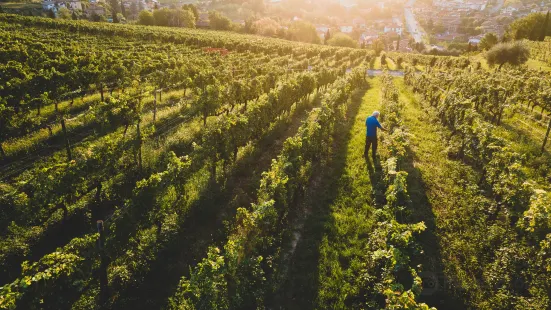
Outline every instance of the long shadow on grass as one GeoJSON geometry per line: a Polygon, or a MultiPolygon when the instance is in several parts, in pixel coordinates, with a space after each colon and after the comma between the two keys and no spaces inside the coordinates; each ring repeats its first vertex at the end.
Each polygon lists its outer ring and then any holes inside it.
{"type": "Polygon", "coordinates": [[[333,150],[333,155],[321,177],[322,183],[319,187],[319,195],[312,199],[311,211],[304,224],[301,237],[296,246],[293,256],[290,260],[288,275],[278,296],[276,308],[287,309],[310,309],[314,308],[319,288],[319,282],[318,273],[321,243],[326,231],[335,225],[332,220],[330,207],[338,196],[338,184],[346,164],[348,143],[351,137],[351,129],[354,124],[355,117],[359,110],[365,90],[353,95],[351,104],[348,109],[347,114],[348,121],[339,130],[334,141],[333,150]]]}
{"type": "Polygon", "coordinates": [[[414,163],[418,158],[412,149],[408,148],[407,151],[408,156],[403,167],[408,174],[408,190],[411,200],[411,205],[405,219],[407,223],[415,223],[423,221],[427,227],[417,240],[423,250],[423,254],[412,258],[412,266],[423,264],[423,271],[420,275],[423,281],[423,291],[418,301],[424,302],[439,309],[466,309],[466,306],[449,292],[449,280],[444,276],[441,252],[440,243],[435,233],[436,227],[436,219],[430,202],[426,194],[427,189],[421,171],[415,167],[414,163]]]}
{"type": "Polygon", "coordinates": [[[376,155],[374,159],[370,154],[367,154],[367,157],[364,153],[364,158],[368,171],[373,193],[373,201],[376,207],[380,207],[386,205],[386,198],[385,194],[386,190],[386,184],[384,180],[384,175],[379,155],[376,155]]]}
{"type": "Polygon", "coordinates": [[[254,152],[241,160],[236,168],[229,175],[224,185],[212,183],[203,191],[199,200],[189,207],[187,214],[180,217],[181,229],[157,255],[156,259],[152,262],[148,272],[143,275],[143,280],[119,293],[119,301],[113,305],[113,309],[160,309],[168,302],[168,298],[174,294],[179,281],[182,276],[189,276],[190,270],[206,255],[209,245],[223,245],[227,239],[226,222],[231,222],[235,217],[236,208],[252,203],[255,199],[262,172],[268,170],[272,160],[280,151],[286,138],[295,134],[301,124],[301,120],[312,106],[302,106],[299,111],[292,115],[293,123],[282,123],[271,133],[260,141],[254,152]]]}
{"type": "MultiPolygon", "coordinates": [[[[60,130],[39,143],[31,146],[30,149],[23,149],[15,153],[11,154],[6,158],[0,160],[0,179],[4,180],[8,180],[33,167],[35,162],[44,158],[52,157],[57,153],[62,151],[66,148],[65,137],[62,131],[60,130]]],[[[92,142],[112,134],[124,126],[122,124],[115,127],[101,128],[100,124],[96,121],[91,121],[68,130],[68,138],[72,149],[79,144],[87,142],[92,142]]],[[[165,135],[178,125],[190,121],[196,113],[194,108],[184,112],[176,111],[162,119],[162,123],[151,138],[165,135]]],[[[158,105],[158,108],[173,106],[174,102],[167,101],[163,104],[158,105]]],[[[143,112],[144,116],[152,112],[153,106],[143,112]]],[[[133,130],[133,126],[129,126],[128,131],[129,135],[133,130]]],[[[191,148],[186,145],[186,149],[191,148]]]]}

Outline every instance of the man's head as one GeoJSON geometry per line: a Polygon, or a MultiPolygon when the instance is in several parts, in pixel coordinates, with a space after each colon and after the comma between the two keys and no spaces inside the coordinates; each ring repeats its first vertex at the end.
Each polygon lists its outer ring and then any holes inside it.
{"type": "Polygon", "coordinates": [[[373,116],[376,118],[378,118],[380,114],[380,112],[379,111],[375,111],[372,113],[372,117],[373,116]]]}

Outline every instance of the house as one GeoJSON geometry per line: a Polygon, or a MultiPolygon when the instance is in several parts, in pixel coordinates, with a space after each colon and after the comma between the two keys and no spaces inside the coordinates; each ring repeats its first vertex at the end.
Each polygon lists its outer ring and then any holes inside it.
{"type": "Polygon", "coordinates": [[[453,41],[457,38],[461,36],[460,35],[456,33],[450,33],[448,34],[443,34],[437,35],[435,36],[436,40],[440,41],[444,41],[449,42],[453,41]]]}
{"type": "Polygon", "coordinates": [[[82,10],[82,5],[80,1],[68,1],[67,4],[68,8],[73,11],[76,10],[82,10]]]}
{"type": "Polygon", "coordinates": [[[356,18],[354,19],[353,19],[352,23],[354,27],[362,29],[366,29],[367,28],[366,21],[362,18],[356,18]]]}
{"type": "Polygon", "coordinates": [[[326,33],[330,28],[329,26],[323,25],[316,25],[315,27],[317,32],[320,33],[326,33]]]}
{"type": "Polygon", "coordinates": [[[360,36],[359,41],[361,43],[363,42],[364,44],[369,45],[375,40],[379,38],[379,33],[375,31],[371,30],[372,31],[367,31],[363,32],[360,36]]]}
{"type": "Polygon", "coordinates": [[[42,9],[45,11],[53,10],[54,12],[57,11],[56,5],[55,2],[51,1],[43,1],[42,4],[42,9]]]}
{"type": "Polygon", "coordinates": [[[448,33],[454,33],[458,31],[458,29],[461,24],[461,20],[459,19],[454,19],[446,23],[443,24],[447,26],[447,29],[448,33]]]}
{"type": "Polygon", "coordinates": [[[388,24],[384,26],[383,32],[385,33],[394,32],[400,36],[402,35],[402,29],[403,31],[402,25],[395,23],[391,23],[393,24],[388,24]]]}
{"type": "Polygon", "coordinates": [[[340,5],[345,8],[347,9],[351,9],[357,6],[357,5],[354,0],[339,0],[340,5]]]}
{"type": "Polygon", "coordinates": [[[523,4],[521,3],[514,3],[502,9],[501,12],[503,14],[511,15],[516,12],[517,12],[522,9],[523,9],[523,4]]]}
{"type": "Polygon", "coordinates": [[[479,35],[479,36],[470,37],[468,41],[468,43],[472,44],[473,45],[478,45],[482,39],[483,36],[479,35]]]}
{"type": "Polygon", "coordinates": [[[351,25],[344,25],[340,26],[340,32],[345,33],[352,33],[353,29],[353,26],[351,25]]]}
{"type": "Polygon", "coordinates": [[[487,0],[470,0],[467,4],[468,8],[475,10],[482,11],[486,9],[488,2],[487,0]]]}

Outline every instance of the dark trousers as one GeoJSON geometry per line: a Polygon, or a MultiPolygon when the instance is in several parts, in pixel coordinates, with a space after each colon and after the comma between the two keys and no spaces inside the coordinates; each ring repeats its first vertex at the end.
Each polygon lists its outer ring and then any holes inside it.
{"type": "Polygon", "coordinates": [[[377,140],[377,136],[373,137],[366,136],[366,140],[364,152],[364,156],[367,158],[370,146],[371,146],[372,150],[372,156],[374,160],[375,158],[378,144],[377,140]]]}

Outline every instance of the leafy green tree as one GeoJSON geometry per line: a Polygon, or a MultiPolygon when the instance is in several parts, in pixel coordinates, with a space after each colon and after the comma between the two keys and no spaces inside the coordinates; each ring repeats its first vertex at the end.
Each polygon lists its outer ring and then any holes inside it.
{"type": "Polygon", "coordinates": [[[358,47],[358,43],[349,36],[345,34],[341,33],[339,33],[334,36],[331,39],[327,40],[327,44],[333,46],[347,47],[356,48],[358,47]]]}
{"type": "Polygon", "coordinates": [[[510,40],[516,40],[527,39],[535,41],[539,39],[543,30],[546,33],[551,33],[551,23],[549,23],[545,26],[546,15],[542,13],[534,13],[526,16],[522,18],[516,20],[509,25],[508,29],[504,38],[510,40]]]}
{"type": "Polygon", "coordinates": [[[58,12],[61,19],[65,19],[68,20],[72,18],[72,15],[69,9],[63,7],[61,8],[60,8],[58,12]]]}
{"type": "Polygon", "coordinates": [[[191,11],[189,10],[175,9],[177,10],[173,10],[172,15],[173,16],[172,21],[170,25],[173,26],[178,27],[195,28],[196,24],[195,19],[195,17],[191,11]]]}
{"type": "Polygon", "coordinates": [[[498,37],[493,33],[488,33],[484,35],[479,44],[480,49],[485,50],[489,50],[499,42],[498,37]]]}
{"type": "Polygon", "coordinates": [[[195,22],[197,22],[199,18],[199,12],[197,7],[193,4],[186,4],[182,6],[182,9],[185,10],[191,11],[193,13],[195,20],[195,22]]]}
{"type": "Polygon", "coordinates": [[[127,21],[126,20],[125,16],[121,13],[117,13],[117,15],[116,16],[118,21],[123,23],[127,21]]]}
{"type": "Polygon", "coordinates": [[[292,24],[289,28],[288,33],[288,38],[292,40],[310,43],[320,44],[321,40],[316,31],[315,27],[310,23],[303,21],[297,21],[292,24]]]}
{"type": "Polygon", "coordinates": [[[171,13],[169,9],[167,8],[163,8],[161,9],[155,10],[153,11],[153,15],[155,23],[155,25],[160,26],[169,26],[170,21],[171,17],[171,13]]]}
{"type": "Polygon", "coordinates": [[[499,69],[506,63],[516,66],[525,63],[529,59],[530,53],[529,49],[525,45],[520,42],[516,42],[512,43],[501,43],[496,45],[486,53],[486,60],[490,66],[499,65],[499,69]]]}
{"type": "Polygon", "coordinates": [[[209,14],[209,20],[211,28],[217,30],[230,30],[232,27],[232,23],[230,19],[219,12],[217,11],[210,11],[209,14]]]}
{"type": "Polygon", "coordinates": [[[549,29],[549,24],[550,12],[548,11],[543,25],[540,31],[540,35],[538,39],[540,41],[544,41],[547,34],[551,33],[551,32],[549,29]]]}
{"type": "Polygon", "coordinates": [[[155,19],[152,13],[146,10],[144,10],[140,12],[138,18],[138,24],[143,25],[151,25],[149,26],[155,25],[155,19]]]}
{"type": "Polygon", "coordinates": [[[129,19],[133,19],[132,20],[136,19],[139,13],[138,4],[137,4],[133,1],[130,5],[129,11],[130,9],[129,19]]]}
{"type": "Polygon", "coordinates": [[[119,3],[118,0],[110,0],[109,2],[111,11],[111,15],[114,23],[119,23],[119,20],[117,14],[120,13],[119,3]]]}
{"type": "Polygon", "coordinates": [[[376,55],[378,55],[383,51],[385,50],[385,46],[384,42],[380,39],[377,39],[373,41],[372,47],[375,52],[376,55]]]}
{"type": "Polygon", "coordinates": [[[264,0],[252,0],[251,2],[251,6],[253,11],[258,14],[260,14],[264,13],[265,9],[265,7],[264,0]]]}
{"type": "MultiPolygon", "coordinates": [[[[122,16],[126,18],[127,16],[125,9],[125,7],[122,1],[122,0],[120,2],[120,9],[122,16]]],[[[118,20],[123,20],[121,19],[120,19],[118,20]]]]}
{"type": "Polygon", "coordinates": [[[91,21],[98,22],[102,21],[102,16],[99,15],[95,13],[93,13],[90,18],[91,21]]]}

